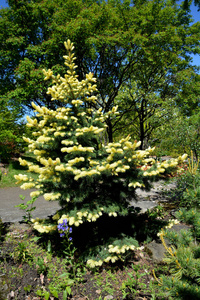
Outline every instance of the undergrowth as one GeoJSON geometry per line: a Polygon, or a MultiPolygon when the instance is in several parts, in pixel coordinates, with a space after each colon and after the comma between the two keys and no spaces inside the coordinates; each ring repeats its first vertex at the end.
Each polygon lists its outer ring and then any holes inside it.
{"type": "Polygon", "coordinates": [[[199,191],[200,175],[198,168],[198,163],[194,162],[188,166],[190,167],[186,173],[178,179],[177,189],[175,190],[175,194],[179,196],[178,200],[179,206],[175,214],[177,219],[183,224],[188,224],[180,230],[176,231],[170,229],[162,230],[160,234],[161,240],[166,250],[166,257],[164,260],[168,266],[170,275],[162,274],[157,277],[156,273],[154,274],[161,291],[166,293],[168,299],[177,299],[184,300],[191,299],[196,300],[200,299],[200,243],[199,245],[200,237],[200,195],[199,191]]]}

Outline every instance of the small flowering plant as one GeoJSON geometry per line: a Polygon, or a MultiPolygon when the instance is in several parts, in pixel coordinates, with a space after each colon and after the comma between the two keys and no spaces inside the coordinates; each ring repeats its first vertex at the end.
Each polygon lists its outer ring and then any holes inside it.
{"type": "Polygon", "coordinates": [[[63,218],[62,223],[57,224],[57,228],[61,238],[63,238],[62,242],[63,248],[63,253],[70,268],[70,274],[71,282],[72,284],[76,284],[77,280],[81,279],[79,277],[82,273],[79,271],[82,270],[82,263],[81,263],[75,259],[75,253],[77,249],[74,246],[72,242],[72,237],[68,236],[72,233],[72,228],[68,226],[68,220],[63,218]]]}
{"type": "Polygon", "coordinates": [[[69,241],[72,241],[72,237],[68,237],[70,236],[68,235],[72,233],[72,228],[70,227],[68,227],[67,219],[64,219],[62,223],[59,223],[57,227],[60,234],[60,237],[67,237],[69,241]]]}
{"type": "Polygon", "coordinates": [[[70,237],[70,235],[72,232],[72,228],[68,226],[68,221],[67,219],[63,219],[62,222],[57,225],[57,228],[61,238],[62,238],[63,253],[69,261],[70,260],[74,260],[74,254],[76,250],[76,248],[74,248],[72,241],[72,237],[70,237]]]}

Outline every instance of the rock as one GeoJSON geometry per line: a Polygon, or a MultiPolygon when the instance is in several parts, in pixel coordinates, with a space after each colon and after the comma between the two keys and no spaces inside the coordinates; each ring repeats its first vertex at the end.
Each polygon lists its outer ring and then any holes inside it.
{"type": "Polygon", "coordinates": [[[166,183],[165,181],[161,180],[157,182],[155,182],[153,183],[153,187],[150,191],[146,191],[139,188],[136,189],[136,193],[137,199],[132,199],[130,202],[130,206],[134,206],[136,208],[140,208],[140,213],[144,213],[148,210],[150,210],[157,206],[161,202],[166,200],[164,196],[160,197],[161,193],[165,190],[170,190],[175,188],[176,186],[176,182],[174,181],[167,184],[166,183]]]}
{"type": "Polygon", "coordinates": [[[191,226],[185,224],[179,223],[181,224],[175,224],[171,229],[170,227],[169,231],[173,231],[171,230],[178,232],[180,232],[180,230],[186,230],[191,229],[191,226]]]}
{"type": "Polygon", "coordinates": [[[166,250],[162,244],[163,243],[159,243],[154,240],[155,241],[153,241],[145,246],[145,251],[149,254],[153,261],[157,262],[155,263],[160,263],[162,262],[164,257],[165,257],[166,250]]]}
{"type": "MultiPolygon", "coordinates": [[[[152,260],[158,263],[162,262],[165,257],[166,251],[166,250],[161,242],[162,241],[155,241],[155,240],[145,246],[145,251],[151,256],[152,260]]],[[[169,231],[173,231],[171,230],[178,232],[183,229],[186,230],[190,229],[191,227],[185,224],[177,224],[172,227],[173,228],[168,229],[169,231]]],[[[169,244],[166,239],[165,241],[168,247],[169,244]]]]}
{"type": "Polygon", "coordinates": [[[20,232],[26,232],[29,228],[30,230],[30,226],[29,224],[16,222],[16,223],[10,225],[10,231],[14,231],[13,230],[20,232]]]}
{"type": "Polygon", "coordinates": [[[159,204],[154,201],[141,201],[143,200],[139,201],[133,200],[131,202],[131,206],[134,206],[136,208],[140,208],[140,213],[145,213],[148,209],[150,210],[157,206],[159,204]]]}
{"type": "Polygon", "coordinates": [[[108,296],[104,297],[104,300],[114,299],[112,295],[106,295],[108,296]]]}

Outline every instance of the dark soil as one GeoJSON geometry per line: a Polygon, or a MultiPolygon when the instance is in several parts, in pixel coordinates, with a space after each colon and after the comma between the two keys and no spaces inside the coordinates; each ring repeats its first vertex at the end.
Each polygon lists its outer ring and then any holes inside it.
{"type": "MultiPolygon", "coordinates": [[[[151,294],[148,288],[150,282],[154,279],[152,275],[152,271],[155,266],[150,256],[143,251],[137,250],[134,255],[125,266],[122,264],[108,267],[105,269],[103,268],[96,273],[89,270],[83,275],[80,282],[73,286],[71,295],[68,299],[74,299],[81,300],[85,299],[89,300],[102,299],[141,299],[146,300],[151,299],[151,294]],[[130,278],[129,272],[135,278],[136,273],[133,269],[134,266],[139,266],[138,274],[143,273],[144,274],[139,281],[147,287],[143,288],[138,283],[137,292],[134,294],[129,293],[129,297],[123,298],[121,287],[123,282],[130,278]]],[[[29,259],[29,253],[24,251],[24,257],[22,256],[20,261],[19,244],[32,241],[35,236],[35,234],[30,225],[17,223],[15,224],[6,224],[6,231],[0,246],[0,300],[11,299],[23,299],[30,300],[47,299],[36,295],[36,291],[39,289],[48,291],[48,287],[51,279],[46,276],[45,272],[40,274],[34,264],[26,263],[29,259]]],[[[56,298],[52,297],[48,299],[63,299],[62,293],[56,298]]],[[[44,258],[45,252],[41,250],[41,253],[37,252],[37,254],[44,258]]],[[[53,263],[57,264],[56,257],[53,263]]]]}

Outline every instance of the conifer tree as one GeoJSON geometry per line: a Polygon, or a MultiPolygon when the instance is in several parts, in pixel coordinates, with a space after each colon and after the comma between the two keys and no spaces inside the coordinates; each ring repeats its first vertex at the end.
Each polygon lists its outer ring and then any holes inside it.
{"type": "MultiPolygon", "coordinates": [[[[64,78],[59,75],[54,76],[52,70],[44,71],[46,80],[52,80],[52,85],[47,92],[51,97],[52,101],[56,100],[61,105],[55,110],[50,109],[32,104],[37,114],[35,120],[27,116],[27,126],[35,128],[32,139],[24,138],[29,145],[29,151],[35,154],[37,163],[28,162],[20,158],[20,164],[27,167],[30,172],[38,173],[37,181],[28,175],[16,175],[15,178],[20,182],[25,182],[21,185],[22,189],[36,188],[38,190],[30,193],[31,197],[43,195],[45,200],[55,200],[59,201],[61,208],[48,224],[35,219],[34,228],[41,232],[50,232],[57,229],[57,225],[67,219],[69,225],[77,230],[86,223],[91,226],[104,216],[108,218],[127,217],[131,214],[132,209],[129,204],[137,187],[149,188],[149,181],[175,168],[186,157],[180,157],[176,160],[158,163],[151,156],[153,149],[137,150],[141,142],[130,142],[130,136],[113,143],[103,144],[101,138],[106,128],[106,118],[114,117],[117,112],[117,106],[104,115],[101,109],[95,111],[92,107],[98,96],[94,77],[92,73],[87,74],[85,79],[80,82],[75,72],[76,66],[73,51],[73,45],[69,40],[64,44],[69,54],[63,58],[68,69],[64,78]]],[[[98,234],[99,245],[95,244],[95,250],[88,260],[88,264],[93,267],[109,261],[113,262],[120,258],[122,254],[130,250],[134,250],[137,244],[133,236],[121,232],[102,240],[98,234]],[[97,260],[94,253],[102,253],[97,260]]]]}

